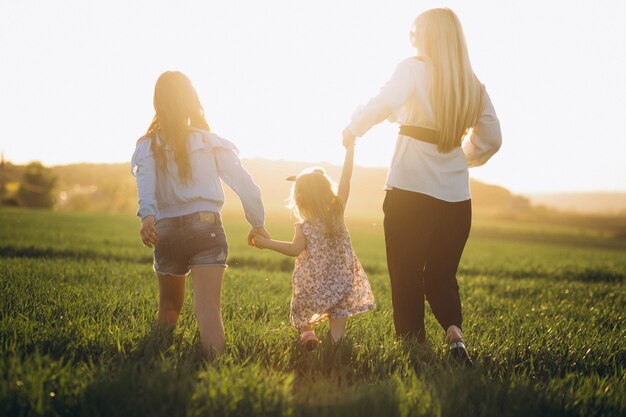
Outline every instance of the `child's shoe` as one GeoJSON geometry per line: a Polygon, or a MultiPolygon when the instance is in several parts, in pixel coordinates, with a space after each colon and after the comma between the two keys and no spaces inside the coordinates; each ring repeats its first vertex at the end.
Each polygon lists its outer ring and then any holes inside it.
{"type": "Polygon", "coordinates": [[[311,330],[309,331],[302,332],[299,338],[299,343],[303,346],[309,351],[312,351],[316,349],[320,342],[314,332],[314,331],[311,330]]]}

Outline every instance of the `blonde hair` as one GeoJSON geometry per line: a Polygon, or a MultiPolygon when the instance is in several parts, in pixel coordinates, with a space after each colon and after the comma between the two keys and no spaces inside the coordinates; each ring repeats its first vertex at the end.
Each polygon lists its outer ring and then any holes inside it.
{"type": "Polygon", "coordinates": [[[336,238],[343,232],[343,213],[344,209],[343,204],[339,199],[336,194],[331,180],[322,169],[318,168],[306,170],[299,174],[296,179],[291,191],[290,201],[288,206],[301,221],[307,220],[321,223],[327,236],[331,238],[336,238]]]}
{"type": "Polygon", "coordinates": [[[155,84],[153,103],[155,110],[155,114],[145,136],[151,138],[151,147],[158,167],[167,172],[167,160],[165,152],[165,144],[170,144],[180,179],[183,183],[189,183],[192,179],[192,175],[188,147],[188,136],[190,127],[206,130],[210,130],[205,118],[203,109],[196,91],[188,77],[177,71],[170,71],[162,73],[155,84]],[[161,143],[157,145],[157,134],[161,139],[161,143]]]}
{"type": "Polygon", "coordinates": [[[454,12],[446,8],[438,8],[426,11],[415,19],[411,36],[413,45],[417,50],[419,56],[433,66],[433,85],[430,98],[434,114],[440,133],[438,148],[439,152],[448,152],[460,145],[463,138],[477,122],[483,107],[483,86],[474,73],[471,65],[463,32],[459,19],[454,12]]]}

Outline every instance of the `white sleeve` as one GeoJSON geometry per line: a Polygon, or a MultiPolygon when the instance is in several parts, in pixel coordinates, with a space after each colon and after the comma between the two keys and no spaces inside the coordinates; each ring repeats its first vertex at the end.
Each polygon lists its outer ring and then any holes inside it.
{"type": "Polygon", "coordinates": [[[399,110],[413,94],[415,89],[415,83],[410,61],[406,60],[398,64],[392,76],[380,90],[378,95],[370,99],[368,103],[358,108],[353,114],[348,128],[355,136],[360,137],[375,125],[388,118],[399,110]]]}
{"type": "Polygon", "coordinates": [[[242,165],[237,155],[233,149],[220,147],[213,148],[218,171],[220,176],[224,181],[239,197],[243,206],[246,218],[252,227],[260,227],[264,226],[265,218],[265,212],[261,196],[260,188],[255,184],[252,178],[242,165]]]}
{"type": "Polygon", "coordinates": [[[469,167],[477,167],[484,164],[500,149],[502,142],[502,137],[500,124],[489,96],[485,89],[483,94],[484,104],[483,110],[476,125],[472,129],[472,135],[463,142],[462,147],[464,153],[469,167]]]}

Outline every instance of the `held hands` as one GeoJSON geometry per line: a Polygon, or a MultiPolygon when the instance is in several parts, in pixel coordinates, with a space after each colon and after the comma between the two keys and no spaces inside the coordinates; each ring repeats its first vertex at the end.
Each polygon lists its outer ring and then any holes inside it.
{"type": "Polygon", "coordinates": [[[259,249],[264,249],[268,248],[269,243],[271,239],[265,236],[255,233],[253,236],[253,246],[259,249]]]}
{"type": "MultiPolygon", "coordinates": [[[[158,234],[155,225],[155,218],[152,216],[146,216],[141,222],[140,234],[143,244],[148,247],[152,247],[158,243],[158,234]]],[[[264,227],[259,227],[257,228],[252,228],[249,233],[247,238],[249,246],[256,246],[255,240],[264,239],[270,240],[270,235],[264,227]]]]}
{"type": "Polygon", "coordinates": [[[154,216],[146,216],[141,222],[140,234],[143,244],[148,247],[153,247],[158,241],[158,236],[155,225],[155,220],[154,216]]]}
{"type": "Polygon", "coordinates": [[[349,129],[349,128],[344,129],[344,130],[342,134],[343,138],[343,146],[347,149],[354,146],[355,145],[356,137],[349,129]]]}
{"type": "Polygon", "coordinates": [[[264,227],[258,227],[256,228],[252,228],[249,233],[247,238],[248,244],[248,245],[252,247],[254,246],[259,247],[256,243],[256,241],[260,238],[270,239],[271,237],[270,235],[264,227]]]}

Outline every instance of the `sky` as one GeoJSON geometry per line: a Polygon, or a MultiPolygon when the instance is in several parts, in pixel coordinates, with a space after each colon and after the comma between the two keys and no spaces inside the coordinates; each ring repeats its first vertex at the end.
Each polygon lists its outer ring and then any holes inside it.
{"type": "MultiPolygon", "coordinates": [[[[179,70],[188,75],[197,89],[212,131],[238,144],[242,157],[342,163],[341,134],[355,108],[376,94],[400,61],[414,54],[407,34],[416,15],[432,7],[449,7],[457,13],[464,28],[474,71],[487,88],[501,123],[504,147],[483,167],[471,169],[471,177],[522,193],[573,191],[626,191],[626,24],[626,1],[446,1],[369,0],[163,1],[60,1],[0,0],[0,148],[7,160],[19,164],[37,160],[49,165],[83,162],[129,162],[137,139],[145,132],[154,113],[152,102],[154,83],[163,70],[179,70]]],[[[388,167],[394,147],[398,126],[383,121],[358,142],[355,163],[362,166],[388,167]]]]}

